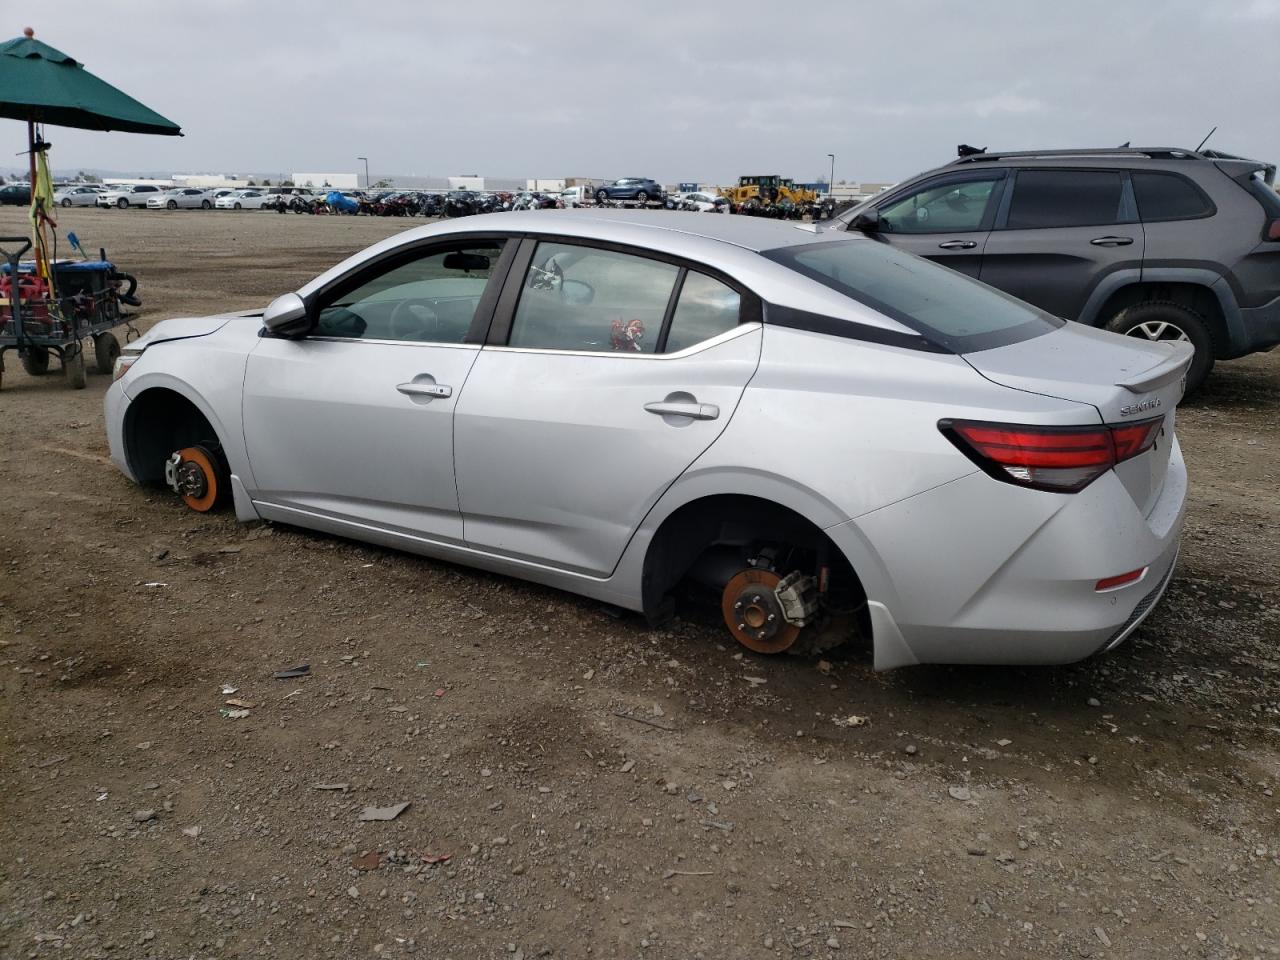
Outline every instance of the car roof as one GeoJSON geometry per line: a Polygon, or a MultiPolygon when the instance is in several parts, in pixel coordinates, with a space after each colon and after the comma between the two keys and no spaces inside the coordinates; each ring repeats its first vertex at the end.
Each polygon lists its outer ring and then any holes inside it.
{"type": "Polygon", "coordinates": [[[703,238],[730,244],[755,252],[822,240],[826,231],[815,225],[745,216],[723,215],[715,217],[692,212],[590,209],[544,211],[534,225],[526,214],[516,212],[487,214],[475,228],[517,233],[554,233],[598,238],[601,226],[611,226],[610,237],[621,244],[631,240],[642,246],[653,242],[657,231],[703,238]]]}

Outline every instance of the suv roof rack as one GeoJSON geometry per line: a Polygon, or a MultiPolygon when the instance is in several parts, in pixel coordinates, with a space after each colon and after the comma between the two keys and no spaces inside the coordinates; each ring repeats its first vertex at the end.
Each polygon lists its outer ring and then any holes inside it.
{"type": "Polygon", "coordinates": [[[1211,150],[1199,152],[1185,148],[1169,147],[1154,147],[1140,148],[1126,147],[1016,151],[1002,151],[974,153],[954,159],[951,164],[999,161],[1013,159],[1093,158],[1126,157],[1156,159],[1244,159],[1211,150]]]}

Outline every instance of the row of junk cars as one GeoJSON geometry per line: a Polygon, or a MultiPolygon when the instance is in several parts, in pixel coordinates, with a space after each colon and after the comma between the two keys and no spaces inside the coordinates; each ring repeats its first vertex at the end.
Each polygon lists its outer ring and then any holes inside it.
{"type": "Polygon", "coordinates": [[[840,210],[819,198],[810,204],[760,206],[753,203],[735,203],[733,198],[707,191],[611,196],[602,188],[570,187],[560,192],[451,190],[446,192],[386,190],[376,191],[344,190],[316,190],[307,187],[285,186],[204,189],[195,187],[166,188],[148,184],[107,186],[98,184],[68,184],[55,191],[55,203],[62,207],[85,206],[120,209],[137,208],[155,209],[264,210],[280,213],[395,216],[456,217],[495,212],[576,207],[622,206],[718,213],[742,213],[798,220],[805,215],[824,220],[840,210]]]}

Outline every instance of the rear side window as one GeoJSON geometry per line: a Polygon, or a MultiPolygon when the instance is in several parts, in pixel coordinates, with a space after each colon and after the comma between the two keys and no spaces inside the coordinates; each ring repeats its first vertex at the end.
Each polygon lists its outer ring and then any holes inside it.
{"type": "Polygon", "coordinates": [[[1123,181],[1120,172],[1085,170],[1021,170],[1017,175],[1007,220],[1007,229],[1055,228],[1109,224],[1127,222],[1130,218],[1122,216],[1123,181]]]}
{"type": "Polygon", "coordinates": [[[685,276],[667,336],[665,352],[670,353],[685,349],[730,330],[738,325],[741,311],[741,297],[739,293],[720,281],[690,270],[685,276]]]}
{"type": "Polygon", "coordinates": [[[854,239],[792,246],[763,252],[764,256],[822,284],[897,321],[922,335],[927,341],[950,352],[965,353],[1011,344],[1050,332],[1065,323],[1024,302],[955,271],[890,246],[870,240],[854,239]]]}
{"type": "Polygon", "coordinates": [[[1211,202],[1195,185],[1185,178],[1176,174],[1155,172],[1132,172],[1131,176],[1140,216],[1145,222],[1199,218],[1212,215],[1215,211],[1211,202]]]}

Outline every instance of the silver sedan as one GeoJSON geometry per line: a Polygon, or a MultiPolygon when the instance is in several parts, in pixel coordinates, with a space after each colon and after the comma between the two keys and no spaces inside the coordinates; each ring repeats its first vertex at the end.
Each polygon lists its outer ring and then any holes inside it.
{"type": "Polygon", "coordinates": [[[856,234],[754,219],[608,211],[469,217],[405,232],[361,252],[261,312],[165,321],[125,350],[105,403],[111,459],[138,483],[170,488],[197,512],[232,503],[237,516],[314,528],[548,584],[664,620],[684,604],[710,603],[736,641],[757,652],[820,648],[855,636],[872,646],[877,669],[924,662],[1062,663],[1114,648],[1151,612],[1174,571],[1188,480],[1173,424],[1191,351],[1183,344],[1150,344],[1067,323],[957,273],[856,234]]]}
{"type": "Polygon", "coordinates": [[[98,196],[105,191],[105,187],[89,185],[72,185],[58,189],[54,194],[54,202],[61,207],[86,206],[95,206],[98,196]]]}

